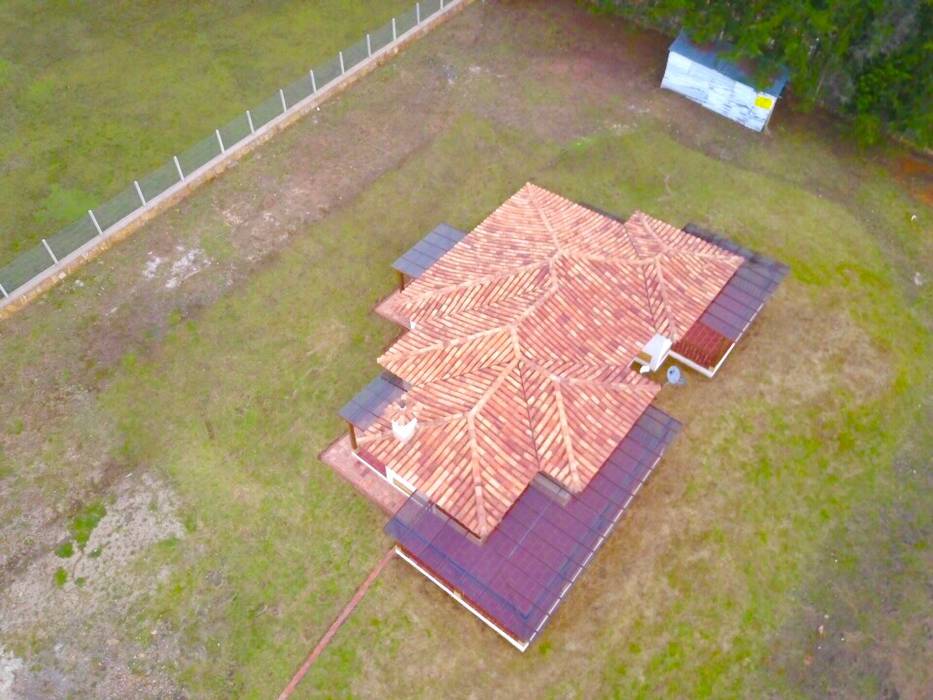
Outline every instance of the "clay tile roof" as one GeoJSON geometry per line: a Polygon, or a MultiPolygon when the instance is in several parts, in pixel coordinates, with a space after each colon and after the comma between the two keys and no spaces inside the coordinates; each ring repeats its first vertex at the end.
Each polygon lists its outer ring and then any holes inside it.
{"type": "Polygon", "coordinates": [[[656,395],[659,386],[630,369],[636,354],[658,332],[676,341],[689,329],[741,264],[741,258],[638,211],[623,223],[528,183],[402,292],[398,308],[413,326],[379,360],[381,365],[411,385],[407,398],[418,407],[418,427],[412,440],[402,443],[380,424],[359,438],[373,455],[479,537],[489,534],[539,471],[577,493],[585,487],[656,395]]]}

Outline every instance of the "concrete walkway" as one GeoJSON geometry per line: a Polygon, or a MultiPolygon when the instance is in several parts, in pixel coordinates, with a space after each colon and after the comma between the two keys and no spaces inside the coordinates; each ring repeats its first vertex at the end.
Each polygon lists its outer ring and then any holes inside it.
{"type": "Polygon", "coordinates": [[[408,328],[409,321],[406,317],[399,313],[397,307],[401,293],[398,289],[391,294],[378,302],[373,309],[375,314],[395,324],[400,326],[404,329],[408,328]]]}
{"type": "Polygon", "coordinates": [[[333,443],[321,453],[319,458],[367,498],[378,505],[386,514],[392,516],[399,510],[406,500],[406,496],[392,486],[373,471],[361,463],[354,455],[350,445],[349,436],[345,435],[333,443]]]}

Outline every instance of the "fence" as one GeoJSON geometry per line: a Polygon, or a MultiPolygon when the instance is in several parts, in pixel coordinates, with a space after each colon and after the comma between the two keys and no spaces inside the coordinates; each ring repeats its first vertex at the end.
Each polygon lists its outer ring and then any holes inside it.
{"type": "Polygon", "coordinates": [[[86,216],[41,241],[0,269],[0,309],[20,298],[79,258],[95,250],[173,195],[191,186],[224,161],[235,157],[297,112],[302,111],[375,62],[405,40],[421,26],[469,0],[423,0],[377,29],[372,31],[328,61],[311,69],[307,74],[280,89],[264,101],[216,129],[185,151],[174,156],[154,171],[134,181],[108,201],[88,211],[86,216]]]}

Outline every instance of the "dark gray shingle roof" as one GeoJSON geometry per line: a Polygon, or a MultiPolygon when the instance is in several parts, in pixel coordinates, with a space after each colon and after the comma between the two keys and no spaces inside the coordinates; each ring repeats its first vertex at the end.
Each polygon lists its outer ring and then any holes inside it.
{"type": "Polygon", "coordinates": [[[365,430],[377,420],[383,413],[386,407],[398,400],[408,389],[405,382],[388,371],[384,371],[375,378],[340,410],[340,415],[358,429],[365,430]]]}
{"type": "Polygon", "coordinates": [[[742,257],[746,260],[705,311],[698,321],[733,341],[737,341],[790,270],[786,265],[737,244],[723,237],[692,224],[686,224],[684,231],[742,257]]]}
{"type": "Polygon", "coordinates": [[[432,265],[466,235],[463,231],[458,230],[447,224],[443,223],[438,226],[393,263],[393,268],[413,278],[418,278],[432,265]]]}
{"type": "Polygon", "coordinates": [[[526,489],[488,538],[482,544],[466,534],[465,529],[416,492],[384,528],[418,562],[459,592],[471,604],[520,641],[530,641],[538,634],[630,503],[680,428],[680,422],[650,405],[583,491],[568,498],[555,497],[540,476],[526,489]]]}

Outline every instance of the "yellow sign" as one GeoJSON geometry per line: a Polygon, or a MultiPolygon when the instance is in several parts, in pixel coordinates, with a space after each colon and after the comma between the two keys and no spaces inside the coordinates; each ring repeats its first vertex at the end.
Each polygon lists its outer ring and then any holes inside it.
{"type": "Polygon", "coordinates": [[[755,103],[754,103],[756,107],[764,109],[769,109],[773,106],[774,102],[773,98],[769,96],[763,94],[759,94],[756,98],[755,103]]]}

